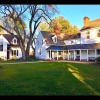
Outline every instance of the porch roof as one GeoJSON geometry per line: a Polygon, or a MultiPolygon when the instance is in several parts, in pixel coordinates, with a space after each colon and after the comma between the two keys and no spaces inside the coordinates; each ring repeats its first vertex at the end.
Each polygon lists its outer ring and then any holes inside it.
{"type": "Polygon", "coordinates": [[[45,50],[66,50],[66,46],[61,46],[51,45],[50,47],[45,50]]]}
{"type": "Polygon", "coordinates": [[[96,43],[92,44],[78,44],[74,45],[60,46],[52,45],[48,48],[46,49],[49,50],[65,50],[78,49],[100,49],[100,43],[96,43]]]}

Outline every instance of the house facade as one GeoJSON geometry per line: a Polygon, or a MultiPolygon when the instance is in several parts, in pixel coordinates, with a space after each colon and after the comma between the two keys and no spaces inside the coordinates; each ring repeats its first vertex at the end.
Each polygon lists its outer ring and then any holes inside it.
{"type": "Polygon", "coordinates": [[[100,56],[100,19],[98,19],[90,21],[91,20],[87,17],[84,17],[83,22],[84,20],[84,26],[80,29],[79,33],[78,33],[74,35],[65,35],[58,30],[57,29],[54,33],[43,31],[40,32],[37,38],[37,40],[35,44],[35,57],[38,59],[42,59],[46,60],[48,59],[53,60],[53,59],[57,60],[61,59],[70,60],[86,60],[84,61],[94,60],[95,62],[96,57],[100,56]]]}
{"type": "Polygon", "coordinates": [[[0,58],[5,60],[12,59],[17,59],[21,57],[22,57],[22,53],[17,40],[13,35],[9,34],[0,34],[0,58]]]}
{"type": "MultiPolygon", "coordinates": [[[[20,47],[18,43],[18,40],[12,35],[8,33],[2,33],[4,34],[0,34],[0,59],[6,60],[13,59],[18,59],[22,57],[22,52],[20,47]]],[[[29,55],[32,55],[33,57],[33,50],[31,46],[30,49],[29,55]]]]}

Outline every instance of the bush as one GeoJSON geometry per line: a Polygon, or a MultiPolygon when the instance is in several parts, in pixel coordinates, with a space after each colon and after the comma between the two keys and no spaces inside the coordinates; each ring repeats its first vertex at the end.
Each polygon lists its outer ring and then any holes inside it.
{"type": "Polygon", "coordinates": [[[99,64],[100,64],[100,56],[96,58],[96,62],[99,64]]]}

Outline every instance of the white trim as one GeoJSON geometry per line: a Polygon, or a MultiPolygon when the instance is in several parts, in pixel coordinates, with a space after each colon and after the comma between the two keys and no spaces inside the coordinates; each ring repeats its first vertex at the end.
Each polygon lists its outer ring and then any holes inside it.
{"type": "Polygon", "coordinates": [[[88,48],[87,50],[87,62],[88,60],[88,48]]]}
{"type": "Polygon", "coordinates": [[[81,48],[80,50],[80,62],[81,60],[81,48]]]}

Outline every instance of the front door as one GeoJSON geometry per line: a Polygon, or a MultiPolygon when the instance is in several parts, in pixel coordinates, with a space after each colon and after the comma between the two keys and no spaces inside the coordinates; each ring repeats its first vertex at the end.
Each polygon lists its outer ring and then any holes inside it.
{"type": "Polygon", "coordinates": [[[9,51],[7,51],[7,59],[9,59],[9,51]]]}

